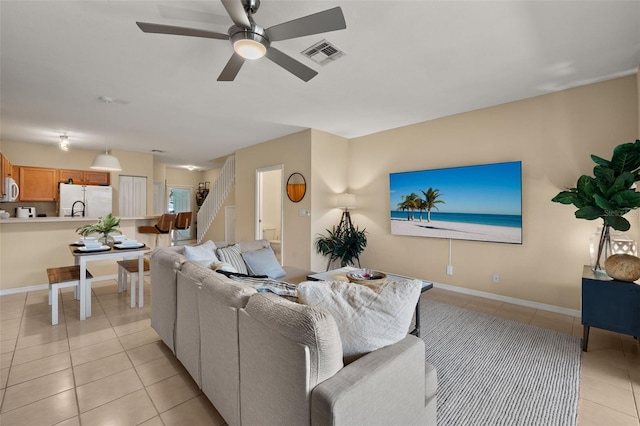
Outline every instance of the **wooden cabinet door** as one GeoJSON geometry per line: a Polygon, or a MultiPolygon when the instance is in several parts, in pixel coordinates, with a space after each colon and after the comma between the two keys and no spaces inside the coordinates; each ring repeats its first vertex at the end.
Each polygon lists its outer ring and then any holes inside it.
{"type": "Polygon", "coordinates": [[[58,171],[58,180],[62,182],[68,182],[70,178],[75,182],[80,182],[84,181],[84,172],[81,170],[68,170],[62,169],[58,171]]]}
{"type": "Polygon", "coordinates": [[[0,155],[0,197],[4,197],[6,195],[5,176],[6,178],[5,161],[5,157],[1,152],[0,155]]]}
{"type": "Polygon", "coordinates": [[[86,182],[101,184],[109,184],[110,178],[110,173],[108,172],[86,171],[84,171],[84,178],[86,182]]]}
{"type": "Polygon", "coordinates": [[[6,178],[11,177],[17,180],[14,174],[12,165],[7,157],[0,152],[0,197],[4,197],[6,194],[8,189],[6,185],[6,178]]]}
{"type": "Polygon", "coordinates": [[[20,190],[19,201],[55,201],[57,198],[57,191],[58,173],[57,169],[21,166],[19,169],[19,186],[20,190]]]}

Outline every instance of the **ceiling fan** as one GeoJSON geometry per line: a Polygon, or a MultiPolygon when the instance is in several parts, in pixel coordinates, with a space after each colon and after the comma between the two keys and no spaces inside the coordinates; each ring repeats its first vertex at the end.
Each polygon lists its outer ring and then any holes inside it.
{"type": "Polygon", "coordinates": [[[219,76],[217,81],[233,81],[246,59],[257,59],[264,56],[306,82],[318,74],[317,72],[272,46],[272,42],[343,29],[346,25],[341,8],[337,7],[276,25],[265,29],[259,26],[254,22],[253,17],[260,5],[260,0],[221,0],[234,25],[230,27],[227,34],[204,30],[159,24],[137,22],[138,27],[145,33],[155,33],[228,40],[233,44],[234,53],[219,76]]]}

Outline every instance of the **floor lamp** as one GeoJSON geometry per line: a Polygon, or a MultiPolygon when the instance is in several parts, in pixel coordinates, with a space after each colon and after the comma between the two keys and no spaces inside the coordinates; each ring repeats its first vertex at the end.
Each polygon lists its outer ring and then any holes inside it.
{"type": "Polygon", "coordinates": [[[343,209],[341,220],[339,224],[339,228],[344,228],[349,227],[350,229],[354,229],[351,219],[349,209],[353,209],[356,208],[356,198],[354,194],[344,193],[338,195],[336,201],[336,207],[343,209]]]}

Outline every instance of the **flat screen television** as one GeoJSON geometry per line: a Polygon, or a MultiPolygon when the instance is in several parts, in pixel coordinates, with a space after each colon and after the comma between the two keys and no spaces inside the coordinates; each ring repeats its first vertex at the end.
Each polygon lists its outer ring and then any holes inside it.
{"type": "Polygon", "coordinates": [[[521,161],[393,173],[389,177],[391,234],[398,235],[481,241],[517,244],[522,244],[522,180],[521,161]]]}

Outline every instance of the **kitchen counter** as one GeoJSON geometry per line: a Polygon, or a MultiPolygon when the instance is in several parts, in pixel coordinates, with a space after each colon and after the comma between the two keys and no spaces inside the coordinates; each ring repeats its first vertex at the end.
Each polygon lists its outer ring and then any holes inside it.
{"type": "MultiPolygon", "coordinates": [[[[68,217],[46,216],[48,217],[21,218],[11,217],[7,219],[0,219],[0,224],[35,223],[68,222],[97,222],[99,218],[83,217],[68,217]]],[[[147,220],[158,219],[161,215],[148,215],[150,216],[128,217],[121,217],[121,222],[133,220],[147,220]]]]}
{"type": "MultiPolygon", "coordinates": [[[[80,238],[76,230],[83,225],[95,223],[99,218],[81,217],[63,217],[49,216],[32,218],[9,218],[0,220],[0,295],[21,291],[48,289],[47,268],[72,265],[74,261],[67,246],[80,238]]],[[[121,218],[120,230],[122,234],[146,244],[152,250],[155,246],[155,235],[138,233],[139,226],[151,226],[157,222],[159,215],[128,217],[121,218]]],[[[93,261],[90,270],[96,282],[108,279],[116,279],[118,270],[116,262],[112,260],[93,261]]],[[[161,245],[170,245],[170,236],[167,234],[161,245]]]]}

